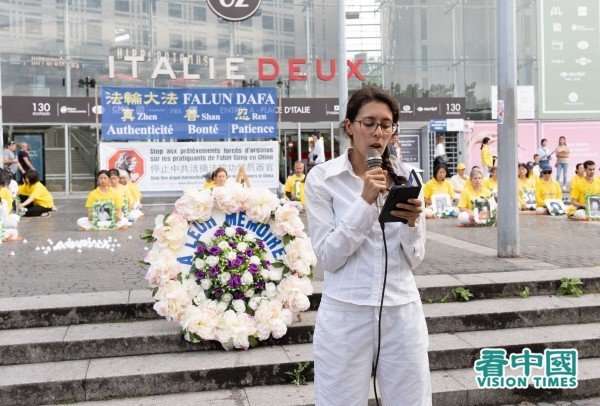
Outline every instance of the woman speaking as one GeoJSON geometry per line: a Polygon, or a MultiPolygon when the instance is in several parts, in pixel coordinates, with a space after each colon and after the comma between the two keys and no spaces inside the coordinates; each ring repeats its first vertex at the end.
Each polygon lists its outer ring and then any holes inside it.
{"type": "Polygon", "coordinates": [[[392,135],[396,133],[399,110],[397,103],[388,93],[376,88],[365,88],[355,91],[348,102],[346,117],[340,125],[340,131],[350,139],[351,147],[343,155],[315,167],[307,176],[305,191],[309,232],[320,265],[325,271],[323,294],[317,317],[314,338],[315,380],[315,404],[319,406],[367,406],[371,374],[374,368],[384,405],[430,405],[432,401],[427,349],[428,334],[419,294],[411,271],[423,261],[425,242],[422,199],[409,199],[408,204],[398,204],[392,214],[407,221],[388,223],[384,229],[387,248],[387,280],[381,314],[380,308],[384,286],[385,255],[383,234],[378,221],[377,197],[392,185],[405,183],[412,168],[388,154],[386,147],[392,135]],[[375,148],[382,157],[382,167],[369,169],[366,163],[367,151],[375,148]]]}

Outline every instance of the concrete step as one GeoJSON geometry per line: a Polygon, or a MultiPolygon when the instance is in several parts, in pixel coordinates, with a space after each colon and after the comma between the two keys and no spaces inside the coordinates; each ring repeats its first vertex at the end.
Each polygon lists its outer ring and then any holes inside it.
{"type": "MultiPolygon", "coordinates": [[[[83,293],[73,294],[10,298],[0,298],[0,329],[56,326],[137,319],[155,319],[159,317],[152,308],[153,304],[149,290],[133,290],[131,291],[83,293]]],[[[529,287],[531,296],[554,295],[562,277],[579,278],[584,282],[584,291],[600,291],[600,267],[588,268],[547,269],[507,272],[455,275],[419,275],[415,277],[423,302],[438,301],[451,294],[455,287],[465,287],[473,293],[475,299],[485,299],[507,297],[518,297],[525,287],[529,287]]],[[[311,309],[317,309],[322,289],[322,282],[313,282],[315,292],[311,298],[311,309]]]]}
{"type": "MultiPolygon", "coordinates": [[[[219,344],[212,342],[204,342],[193,345],[181,340],[177,325],[160,319],[114,323],[102,323],[22,329],[0,330],[0,365],[6,365],[147,354],[212,350],[221,348],[219,344]]],[[[540,326],[578,324],[600,322],[600,294],[590,294],[578,298],[572,297],[541,296],[525,298],[479,300],[463,303],[424,304],[424,310],[430,334],[540,326]]],[[[316,311],[303,313],[301,322],[296,321],[281,340],[269,340],[263,345],[283,345],[308,343],[312,341],[316,311]]]]}
{"type": "MultiPolygon", "coordinates": [[[[181,393],[168,395],[146,396],[134,398],[92,401],[73,403],[72,406],[194,406],[201,405],[224,406],[314,406],[314,384],[310,382],[299,386],[291,384],[259,386],[200,392],[181,393]]],[[[471,368],[449,371],[435,371],[431,374],[433,398],[433,406],[471,406],[513,404],[524,401],[530,402],[540,399],[534,391],[518,392],[507,390],[485,390],[476,388],[474,382],[474,373],[471,368]]],[[[586,405],[596,405],[600,404],[580,398],[600,395],[600,359],[586,359],[579,363],[579,385],[577,389],[545,395],[542,399],[547,401],[554,400],[580,399],[577,404],[586,405]]],[[[369,406],[375,406],[373,389],[371,385],[369,406]]]]}
{"type": "MultiPolygon", "coordinates": [[[[18,404],[22,399],[36,399],[36,403],[66,402],[87,400],[168,394],[289,383],[290,379],[286,372],[291,372],[299,362],[313,362],[312,344],[296,344],[256,348],[250,351],[203,351],[105,358],[5,366],[0,367],[0,405],[18,404]]],[[[600,359],[600,323],[564,325],[500,330],[465,332],[453,334],[443,333],[430,335],[430,369],[434,370],[470,368],[482,348],[497,347],[506,349],[508,353],[519,352],[527,346],[534,352],[542,352],[546,348],[577,348],[582,364],[585,358],[600,359]]],[[[461,380],[448,371],[450,378],[445,385],[457,387],[461,380]]],[[[595,390],[600,390],[600,368],[595,364],[595,390]]],[[[490,399],[497,399],[494,391],[479,391],[484,398],[490,392],[490,399]]],[[[465,387],[469,384],[474,388],[475,381],[463,377],[465,387]]],[[[306,380],[312,380],[312,370],[308,369],[306,375],[306,380]]],[[[592,395],[582,392],[578,395],[592,395]]],[[[497,404],[493,403],[472,403],[477,404],[497,404]]],[[[524,392],[531,394],[531,389],[524,392]]]]}

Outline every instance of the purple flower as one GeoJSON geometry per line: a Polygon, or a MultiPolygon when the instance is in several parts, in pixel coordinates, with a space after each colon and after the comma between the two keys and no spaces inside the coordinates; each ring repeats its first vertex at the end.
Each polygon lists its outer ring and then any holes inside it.
{"type": "Polygon", "coordinates": [[[233,269],[235,268],[234,261],[230,260],[227,260],[227,267],[233,269]]]}
{"type": "Polygon", "coordinates": [[[239,227],[236,228],[236,233],[239,235],[245,235],[246,233],[246,232],[243,228],[239,227]]]}
{"type": "Polygon", "coordinates": [[[263,266],[263,267],[267,268],[270,267],[271,264],[270,261],[266,260],[262,260],[261,262],[263,266]]]}
{"type": "Polygon", "coordinates": [[[215,232],[214,236],[217,237],[223,236],[225,233],[225,231],[221,228],[220,228],[215,232]]]}
{"type": "Polygon", "coordinates": [[[234,268],[237,268],[242,265],[243,262],[244,261],[239,258],[236,258],[233,262],[234,268]]]}
{"type": "Polygon", "coordinates": [[[210,267],[209,272],[209,276],[214,278],[215,277],[219,274],[218,273],[219,270],[217,265],[214,265],[210,267]]]}
{"type": "Polygon", "coordinates": [[[232,249],[236,249],[237,247],[237,243],[235,242],[230,242],[229,244],[232,249]]]}
{"type": "Polygon", "coordinates": [[[218,297],[222,296],[223,292],[224,291],[220,288],[216,288],[214,291],[214,296],[218,298],[218,297]]]}
{"type": "Polygon", "coordinates": [[[195,272],[197,273],[195,274],[198,279],[204,279],[206,275],[205,274],[204,272],[199,270],[199,271],[195,272]]]}
{"type": "Polygon", "coordinates": [[[265,281],[262,279],[261,279],[256,283],[256,287],[259,289],[264,289],[265,287],[265,281]]]}
{"type": "Polygon", "coordinates": [[[235,299],[239,300],[244,298],[244,293],[240,292],[237,292],[235,295],[235,299]]]}
{"type": "Polygon", "coordinates": [[[218,246],[214,246],[209,249],[209,250],[210,255],[216,256],[221,254],[222,251],[221,250],[218,246]]]}
{"type": "Polygon", "coordinates": [[[201,254],[205,252],[206,250],[206,244],[203,242],[199,242],[199,243],[196,249],[195,253],[197,254],[201,254]]]}
{"type": "Polygon", "coordinates": [[[264,249],[265,247],[265,245],[263,241],[259,240],[257,243],[257,244],[260,249],[264,249]]]}
{"type": "Polygon", "coordinates": [[[255,275],[259,273],[259,269],[257,265],[255,264],[250,264],[248,268],[248,271],[253,275],[255,275]]]}
{"type": "Polygon", "coordinates": [[[228,286],[233,287],[231,288],[236,288],[240,286],[241,286],[241,278],[239,275],[235,274],[233,276],[232,274],[228,282],[228,286]]]}
{"type": "Polygon", "coordinates": [[[245,250],[245,253],[247,257],[250,257],[254,255],[253,249],[249,248],[245,250]]]}

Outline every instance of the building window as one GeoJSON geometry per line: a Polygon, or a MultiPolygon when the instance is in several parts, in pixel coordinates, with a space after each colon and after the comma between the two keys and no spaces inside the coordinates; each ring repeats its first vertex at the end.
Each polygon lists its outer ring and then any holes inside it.
{"type": "Polygon", "coordinates": [[[196,37],[198,38],[194,38],[193,43],[193,50],[196,51],[206,51],[207,49],[206,38],[200,38],[196,37]]]}
{"type": "Polygon", "coordinates": [[[183,49],[183,39],[181,34],[173,33],[172,32],[169,36],[169,45],[170,49],[183,49]]]}
{"type": "Polygon", "coordinates": [[[295,47],[292,45],[284,45],[284,58],[291,58],[295,57],[295,47]]]}
{"type": "Polygon", "coordinates": [[[294,20],[289,18],[283,18],[283,30],[286,32],[294,32],[294,20]]]}
{"type": "Polygon", "coordinates": [[[26,34],[33,36],[41,36],[42,32],[41,30],[42,28],[42,23],[41,19],[37,19],[27,18],[25,20],[25,30],[26,34]]]}
{"type": "Polygon", "coordinates": [[[178,3],[169,3],[168,6],[168,13],[169,17],[174,18],[182,18],[182,5],[178,3]]]}
{"type": "Polygon", "coordinates": [[[273,30],[274,28],[274,20],[273,16],[262,15],[262,28],[265,29],[273,30]]]}
{"type": "Polygon", "coordinates": [[[224,53],[228,53],[229,51],[229,39],[227,38],[222,38],[218,40],[218,48],[219,52],[224,53]]]}
{"type": "Polygon", "coordinates": [[[196,21],[206,21],[206,8],[204,7],[193,6],[193,19],[196,21]]]}
{"type": "Polygon", "coordinates": [[[248,27],[252,27],[252,18],[248,18],[246,19],[241,21],[240,24],[241,26],[248,27]]]}
{"type": "Polygon", "coordinates": [[[86,4],[87,8],[100,8],[101,6],[101,0],[86,0],[86,4]]]}
{"type": "Polygon", "coordinates": [[[242,42],[240,46],[240,53],[242,57],[251,57],[253,53],[253,48],[251,43],[242,42]]]}
{"type": "Polygon", "coordinates": [[[150,34],[149,30],[142,30],[142,44],[146,46],[149,46],[150,44],[150,34]]]}
{"type": "Polygon", "coordinates": [[[129,0],[115,0],[115,10],[116,12],[127,13],[130,11],[130,4],[129,0]]]}
{"type": "Polygon", "coordinates": [[[263,52],[264,56],[274,56],[275,52],[275,44],[269,43],[263,43],[263,52]]]}
{"type": "Polygon", "coordinates": [[[102,45],[103,36],[102,35],[102,27],[101,23],[92,24],[90,23],[86,25],[87,35],[87,45],[102,45]]]}

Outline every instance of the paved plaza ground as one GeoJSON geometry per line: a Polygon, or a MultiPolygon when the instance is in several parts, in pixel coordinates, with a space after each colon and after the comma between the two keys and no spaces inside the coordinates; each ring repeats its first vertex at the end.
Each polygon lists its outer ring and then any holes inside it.
{"type": "MultiPolygon", "coordinates": [[[[2,275],[0,279],[0,297],[10,297],[67,293],[142,289],[147,286],[144,278],[145,268],[137,262],[145,255],[144,242],[139,238],[145,228],[153,227],[155,215],[168,213],[176,196],[151,197],[144,200],[145,217],[127,230],[106,232],[83,232],[77,230],[76,220],[85,214],[84,206],[85,196],[56,197],[57,210],[48,218],[23,218],[20,225],[20,231],[26,241],[0,244],[0,264],[2,275]],[[45,255],[42,250],[36,251],[36,247],[49,246],[48,239],[54,242],[87,238],[104,239],[109,237],[116,238],[121,247],[115,247],[114,251],[93,249],[53,251],[45,255]]],[[[578,222],[546,216],[520,214],[521,259],[501,259],[496,256],[497,228],[460,228],[452,218],[427,221],[427,250],[425,260],[414,272],[420,275],[495,272],[542,268],[581,267],[599,265],[598,250],[600,243],[600,222],[578,222]]],[[[322,280],[322,272],[318,268],[315,272],[315,280],[322,280]]]]}

